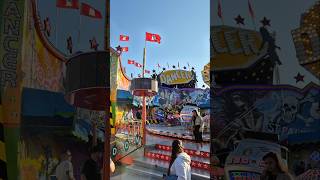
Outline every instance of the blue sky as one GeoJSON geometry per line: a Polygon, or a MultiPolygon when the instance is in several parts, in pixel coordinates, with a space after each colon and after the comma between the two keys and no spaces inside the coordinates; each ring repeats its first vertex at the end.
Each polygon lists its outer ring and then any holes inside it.
{"type": "Polygon", "coordinates": [[[198,88],[204,84],[202,79],[201,72],[205,64],[209,63],[210,59],[209,34],[210,33],[209,0],[203,0],[199,1],[191,0],[162,0],[158,1],[140,0],[110,0],[110,28],[111,46],[115,47],[119,45],[125,47],[129,47],[129,52],[122,54],[122,61],[126,69],[128,77],[132,72],[136,77],[142,70],[126,63],[128,59],[132,59],[142,64],[143,58],[143,50],[145,43],[145,32],[155,33],[161,35],[161,44],[155,43],[147,42],[147,69],[152,70],[154,69],[158,71],[157,64],[168,69],[167,62],[172,70],[172,65],[177,66],[179,61],[181,70],[189,61],[190,67],[195,67],[198,78],[198,88]],[[130,42],[120,42],[119,39],[120,34],[130,35],[130,42]]]}
{"type": "Polygon", "coordinates": [[[105,22],[104,18],[105,14],[105,1],[97,0],[80,0],[78,4],[86,3],[93,7],[102,13],[103,19],[95,19],[90,17],[84,16],[80,16],[80,10],[74,9],[70,9],[56,8],[56,0],[38,0],[38,7],[40,11],[40,15],[42,22],[47,17],[49,17],[51,24],[52,34],[49,38],[52,44],[56,47],[62,52],[69,55],[67,51],[66,38],[71,35],[73,41],[74,47],[73,46],[74,52],[79,51],[87,52],[91,51],[90,46],[89,40],[95,37],[99,45],[99,49],[102,50],[103,49],[105,32],[104,26],[105,22]],[[79,34],[79,28],[80,30],[80,37],[79,34]],[[80,22],[80,17],[81,19],[81,25],[80,22]]]}
{"type": "MultiPolygon", "coordinates": [[[[315,83],[320,84],[319,80],[301,66],[300,66],[296,57],[295,49],[292,38],[291,31],[296,28],[300,27],[300,18],[301,14],[307,11],[311,6],[315,4],[316,0],[310,0],[306,1],[298,0],[272,0],[260,1],[250,0],[255,12],[257,30],[261,25],[260,20],[265,16],[271,20],[271,26],[268,30],[276,32],[276,38],[277,44],[282,48],[278,52],[280,59],[284,64],[280,67],[280,84],[290,84],[301,88],[308,84],[311,81],[315,83]],[[300,82],[297,84],[294,78],[298,72],[304,75],[305,82],[300,82]]],[[[244,28],[254,29],[248,10],[248,0],[221,0],[222,4],[222,11],[225,25],[235,26],[238,27],[233,19],[239,14],[246,19],[244,28]]],[[[218,0],[211,0],[210,23],[212,25],[221,25],[221,21],[217,14],[218,4],[218,0]]]]}

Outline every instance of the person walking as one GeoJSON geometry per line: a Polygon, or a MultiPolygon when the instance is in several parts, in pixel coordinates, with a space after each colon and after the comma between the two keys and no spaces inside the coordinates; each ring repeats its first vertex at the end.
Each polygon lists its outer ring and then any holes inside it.
{"type": "Polygon", "coordinates": [[[197,111],[198,110],[193,110],[192,113],[193,130],[193,132],[197,146],[197,153],[200,154],[200,147],[201,149],[203,145],[202,144],[203,138],[202,140],[202,135],[203,123],[204,125],[203,120],[199,115],[197,111]]]}
{"type": "Polygon", "coordinates": [[[99,159],[101,159],[102,155],[102,154],[99,148],[97,146],[93,148],[92,148],[90,152],[90,157],[85,163],[82,170],[81,175],[81,180],[101,180],[102,176],[101,175],[101,170],[99,167],[99,159]]]}
{"type": "Polygon", "coordinates": [[[278,157],[275,153],[271,152],[268,152],[263,158],[264,163],[265,161],[265,168],[261,176],[261,180],[293,180],[293,177],[288,173],[287,168],[284,167],[280,161],[278,157]]]}
{"type": "Polygon", "coordinates": [[[168,170],[167,175],[164,179],[167,180],[191,180],[191,168],[190,163],[191,165],[191,160],[190,156],[186,153],[184,152],[182,142],[179,140],[174,140],[172,143],[172,148],[171,159],[170,161],[168,170]]]}
{"type": "Polygon", "coordinates": [[[63,152],[61,156],[61,160],[59,164],[56,168],[56,176],[57,180],[75,180],[73,172],[73,166],[71,160],[72,156],[70,151],[68,150],[67,150],[63,152]]]}

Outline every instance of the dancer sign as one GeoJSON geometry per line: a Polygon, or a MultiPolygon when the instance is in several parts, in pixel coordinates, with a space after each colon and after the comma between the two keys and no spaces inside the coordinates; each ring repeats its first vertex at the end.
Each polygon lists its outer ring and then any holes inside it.
{"type": "Polygon", "coordinates": [[[160,75],[160,79],[161,83],[169,85],[180,84],[184,84],[188,83],[192,80],[194,79],[194,73],[192,71],[178,70],[171,70],[163,72],[160,75]]]}

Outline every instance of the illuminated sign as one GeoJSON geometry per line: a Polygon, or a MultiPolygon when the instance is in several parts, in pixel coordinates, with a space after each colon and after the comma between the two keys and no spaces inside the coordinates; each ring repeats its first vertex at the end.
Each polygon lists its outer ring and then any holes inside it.
{"type": "Polygon", "coordinates": [[[320,79],[320,26],[318,22],[320,16],[318,12],[319,12],[320,8],[320,3],[316,3],[315,5],[311,7],[308,11],[301,16],[300,24],[300,28],[298,28],[292,31],[292,35],[296,51],[296,56],[298,59],[300,64],[306,69],[314,75],[320,79]]]}
{"type": "Polygon", "coordinates": [[[317,33],[317,29],[310,27],[306,28],[300,28],[292,31],[293,39],[295,44],[297,56],[301,64],[311,63],[320,59],[320,34],[318,33],[320,29],[319,29],[317,33]]]}
{"type": "MultiPolygon", "coordinates": [[[[214,67],[210,67],[215,69],[215,70],[228,68],[232,69],[233,68],[245,67],[254,62],[259,58],[257,58],[259,50],[262,40],[260,33],[257,31],[226,26],[211,26],[210,45],[210,49],[211,59],[213,63],[214,67]]],[[[265,52],[265,46],[262,52],[265,52]]]]}
{"type": "Polygon", "coordinates": [[[160,79],[161,83],[169,85],[180,84],[184,84],[188,83],[192,80],[194,79],[194,73],[190,71],[180,70],[171,70],[163,72],[160,75],[160,79]]]}

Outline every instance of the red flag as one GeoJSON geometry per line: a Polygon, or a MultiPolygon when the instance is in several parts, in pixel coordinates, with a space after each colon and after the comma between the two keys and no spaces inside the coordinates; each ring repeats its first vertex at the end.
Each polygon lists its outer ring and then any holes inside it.
{"type": "Polygon", "coordinates": [[[123,52],[128,52],[128,47],[122,47],[121,50],[123,52]]]}
{"type": "Polygon", "coordinates": [[[56,3],[56,7],[63,8],[78,9],[79,9],[79,1],[77,0],[57,0],[56,3]]]}
{"type": "Polygon", "coordinates": [[[128,59],[128,64],[135,64],[135,61],[133,60],[128,59]]]}
{"type": "Polygon", "coordinates": [[[218,15],[221,19],[222,17],[222,11],[221,4],[220,0],[218,2],[218,15]]]}
{"type": "Polygon", "coordinates": [[[149,70],[145,70],[145,72],[146,74],[150,74],[150,71],[149,70]]]}
{"type": "Polygon", "coordinates": [[[96,9],[85,3],[81,3],[81,10],[80,14],[83,15],[88,16],[93,18],[102,19],[102,15],[101,12],[96,9]]]}
{"type": "Polygon", "coordinates": [[[154,42],[158,42],[160,44],[161,39],[160,35],[156,34],[154,34],[146,32],[146,41],[154,42]]]}
{"type": "Polygon", "coordinates": [[[161,67],[159,63],[157,64],[158,66],[159,69],[161,67]]]}
{"type": "Polygon", "coordinates": [[[253,18],[255,18],[254,12],[250,2],[250,0],[248,0],[248,4],[250,16],[253,18]]]}
{"type": "Polygon", "coordinates": [[[124,35],[120,35],[120,41],[129,41],[129,36],[124,35]]]}
{"type": "Polygon", "coordinates": [[[142,66],[140,63],[136,62],[135,61],[135,66],[141,68],[142,66]]]}

